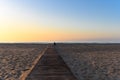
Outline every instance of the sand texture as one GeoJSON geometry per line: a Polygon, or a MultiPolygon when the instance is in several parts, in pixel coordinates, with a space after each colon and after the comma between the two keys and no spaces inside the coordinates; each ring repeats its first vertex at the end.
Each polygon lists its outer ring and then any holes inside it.
{"type": "Polygon", "coordinates": [[[37,55],[40,55],[42,50],[45,48],[45,45],[25,44],[18,44],[20,45],[16,44],[18,45],[14,44],[1,44],[0,47],[0,80],[19,80],[19,78],[22,74],[23,73],[28,70],[29,70],[32,65],[33,61],[39,56],[37,55]]]}
{"type": "Polygon", "coordinates": [[[103,45],[97,44],[58,44],[57,47],[59,53],[72,70],[72,71],[76,76],[78,79],[79,80],[120,80],[120,45],[114,44],[109,45],[101,44],[103,45]]]}

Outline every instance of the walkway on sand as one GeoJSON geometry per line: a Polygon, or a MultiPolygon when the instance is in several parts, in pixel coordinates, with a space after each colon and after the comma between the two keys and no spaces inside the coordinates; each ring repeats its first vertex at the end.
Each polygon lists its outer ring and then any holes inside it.
{"type": "Polygon", "coordinates": [[[47,49],[40,59],[31,72],[27,77],[26,80],[77,80],[72,73],[69,68],[60,56],[59,56],[54,47],[51,47],[47,48],[47,49]]]}

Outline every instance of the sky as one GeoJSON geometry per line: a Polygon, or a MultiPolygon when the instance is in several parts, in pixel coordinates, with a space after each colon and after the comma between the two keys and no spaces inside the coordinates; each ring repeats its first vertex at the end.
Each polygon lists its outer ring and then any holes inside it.
{"type": "Polygon", "coordinates": [[[60,42],[120,42],[120,15],[120,0],[0,0],[0,42],[55,42],[53,41],[60,42]]]}

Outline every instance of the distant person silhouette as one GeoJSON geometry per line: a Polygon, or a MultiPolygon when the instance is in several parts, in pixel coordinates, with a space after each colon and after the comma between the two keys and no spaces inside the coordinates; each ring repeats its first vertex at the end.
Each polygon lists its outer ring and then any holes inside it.
{"type": "Polygon", "coordinates": [[[54,47],[56,45],[55,41],[54,43],[54,47]]]}

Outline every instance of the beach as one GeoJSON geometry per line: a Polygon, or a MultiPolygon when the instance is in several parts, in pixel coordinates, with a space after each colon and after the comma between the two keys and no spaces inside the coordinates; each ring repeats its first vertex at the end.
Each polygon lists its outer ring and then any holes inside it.
{"type": "Polygon", "coordinates": [[[39,56],[37,55],[40,55],[42,50],[47,46],[42,44],[38,45],[40,44],[1,44],[0,47],[0,80],[19,80],[20,76],[25,72],[30,69],[33,64],[34,60],[39,56]]]}
{"type": "Polygon", "coordinates": [[[79,80],[120,80],[120,44],[58,44],[57,49],[59,53],[63,58],[64,60],[68,65],[74,74],[78,79],[79,80]]]}

